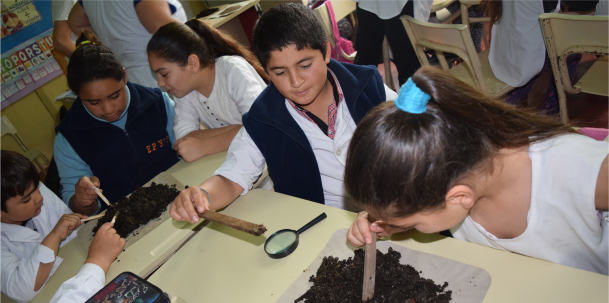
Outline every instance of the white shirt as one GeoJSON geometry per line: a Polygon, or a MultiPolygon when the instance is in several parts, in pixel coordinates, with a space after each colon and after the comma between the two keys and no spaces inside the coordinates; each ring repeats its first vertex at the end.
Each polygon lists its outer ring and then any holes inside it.
{"type": "MultiPolygon", "coordinates": [[[[539,17],[544,11],[542,0],[532,0],[528,1],[502,1],[502,16],[498,24],[494,24],[492,28],[492,38],[489,53],[489,63],[494,74],[498,79],[512,87],[519,87],[524,85],[542,70],[545,60],[546,50],[541,28],[539,21],[539,17]]],[[[553,12],[557,12],[560,7],[560,0],[558,6],[553,12]]]]}
{"type": "Polygon", "coordinates": [[[85,263],[81,268],[76,276],[73,277],[62,284],[49,303],[80,303],[84,302],[93,296],[98,291],[104,287],[105,283],[105,275],[103,269],[95,264],[89,263],[85,263]]]}
{"type": "Polygon", "coordinates": [[[609,15],[609,1],[607,0],[600,0],[597,5],[596,7],[595,14],[597,16],[605,16],[609,15]]]}
{"type": "Polygon", "coordinates": [[[235,124],[242,124],[242,115],[248,111],[255,100],[264,89],[266,85],[256,71],[244,58],[237,56],[223,56],[215,59],[215,77],[213,89],[208,98],[195,90],[181,98],[176,98],[174,128],[177,140],[191,132],[199,129],[199,122],[203,123],[209,130],[235,124]]]}
{"type": "MultiPolygon", "coordinates": [[[[459,225],[451,228],[452,235],[456,238],[565,265],[604,274],[608,273],[608,223],[604,219],[599,222],[595,208],[595,194],[596,184],[601,165],[609,151],[609,143],[602,141],[598,141],[582,135],[566,134],[543,142],[532,144],[529,149],[532,165],[532,185],[530,209],[527,218],[527,227],[523,234],[513,239],[499,239],[485,230],[482,226],[472,220],[469,216],[459,225]]],[[[605,212],[601,217],[605,217],[609,214],[605,212]]]]}
{"type": "MultiPolygon", "coordinates": [[[[34,292],[34,285],[40,263],[49,263],[55,261],[49,277],[53,274],[63,259],[55,255],[53,250],[40,244],[47,235],[51,232],[62,215],[73,212],[52,192],[40,182],[38,187],[43,198],[43,203],[40,214],[30,220],[23,226],[13,224],[1,223],[1,291],[11,299],[21,302],[26,302],[32,300],[42,288],[34,292]]],[[[73,231],[67,238],[60,243],[60,248],[75,237],[77,233],[73,231]]]]}
{"type": "MultiPolygon", "coordinates": [[[[140,22],[136,12],[133,0],[113,0],[109,1],[89,0],[84,0],[82,3],[91,25],[102,43],[111,49],[126,69],[129,81],[138,84],[149,87],[157,87],[157,83],[149,66],[146,49],[148,42],[152,36],[140,22]]],[[[169,5],[174,7],[175,12],[172,16],[182,22],[186,22],[186,15],[179,1],[175,0],[166,0],[169,5]]]]}
{"type": "MultiPolygon", "coordinates": [[[[399,15],[409,0],[394,0],[396,1],[388,0],[357,0],[359,8],[375,14],[381,19],[390,19],[399,15]]],[[[415,19],[426,22],[428,21],[433,0],[413,0],[414,17],[415,19]]]]}
{"type": "MultiPolygon", "coordinates": [[[[52,0],[51,7],[52,13],[52,17],[53,21],[67,21],[70,12],[72,8],[77,1],[78,0],[52,0]]],[[[75,43],[78,37],[71,31],[70,38],[73,44],[75,43]]]]}
{"type": "MultiPolygon", "coordinates": [[[[304,132],[310,143],[318,164],[324,193],[325,204],[334,207],[353,211],[357,210],[351,202],[345,199],[345,192],[343,183],[345,163],[349,144],[356,126],[349,112],[346,102],[341,102],[338,107],[335,125],[336,133],[333,140],[323,133],[316,124],[299,115],[297,111],[285,99],[285,105],[293,118],[304,132]]],[[[244,190],[241,195],[247,194],[252,187],[253,183],[263,171],[265,161],[264,157],[245,129],[241,128],[229,148],[226,160],[214,174],[223,176],[241,186],[244,190]]],[[[398,97],[396,93],[384,85],[387,100],[393,100],[398,97]]]]}

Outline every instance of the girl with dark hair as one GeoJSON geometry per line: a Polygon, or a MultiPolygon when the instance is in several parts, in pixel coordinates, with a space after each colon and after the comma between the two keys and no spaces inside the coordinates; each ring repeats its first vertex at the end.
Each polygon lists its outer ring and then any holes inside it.
{"type": "Polygon", "coordinates": [[[132,192],[137,186],[141,186],[161,172],[166,170],[178,161],[178,156],[172,148],[175,138],[173,130],[174,102],[158,88],[150,88],[128,82],[125,69],[110,49],[100,43],[96,36],[88,32],[83,32],[76,43],[77,47],[68,64],[68,86],[78,97],[56,130],[57,134],[54,146],[54,155],[61,180],[63,201],[75,212],[90,215],[106,208],[106,204],[98,202],[94,187],[82,177],[89,176],[96,187],[102,186],[105,196],[113,203],[132,192]]]}
{"type": "Polygon", "coordinates": [[[384,236],[414,228],[427,234],[449,229],[456,238],[591,271],[607,274],[608,264],[608,161],[609,145],[578,134],[569,127],[549,118],[524,111],[491,99],[461,81],[438,69],[429,67],[420,69],[401,89],[397,100],[379,105],[360,122],[353,136],[347,157],[345,176],[345,185],[348,192],[364,209],[349,230],[348,241],[356,247],[370,242],[372,231],[384,236]],[[373,224],[368,223],[368,215],[377,219],[373,224]]]}
{"type": "Polygon", "coordinates": [[[174,149],[189,163],[204,156],[228,150],[229,145],[241,127],[243,114],[249,111],[250,107],[269,81],[269,77],[253,54],[229,36],[196,19],[192,19],[184,24],[174,22],[163,26],[154,34],[147,47],[149,62],[152,69],[158,76],[158,85],[177,97],[175,124],[174,129],[177,139],[174,149]],[[200,129],[201,122],[207,129],[200,129]]]}

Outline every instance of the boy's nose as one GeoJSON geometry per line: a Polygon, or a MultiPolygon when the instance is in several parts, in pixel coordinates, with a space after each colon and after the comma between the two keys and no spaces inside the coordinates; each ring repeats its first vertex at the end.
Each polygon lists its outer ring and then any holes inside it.
{"type": "Polygon", "coordinates": [[[295,88],[297,88],[301,86],[304,81],[303,80],[297,72],[290,72],[289,75],[290,81],[290,85],[295,88]]]}
{"type": "Polygon", "coordinates": [[[106,114],[111,114],[113,111],[113,106],[109,103],[111,102],[102,102],[102,109],[105,115],[106,114]]]}

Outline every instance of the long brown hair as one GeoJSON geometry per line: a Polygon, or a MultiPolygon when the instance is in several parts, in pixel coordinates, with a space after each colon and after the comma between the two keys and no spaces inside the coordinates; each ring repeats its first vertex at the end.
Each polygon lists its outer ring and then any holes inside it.
{"type": "Polygon", "coordinates": [[[500,0],[484,0],[481,2],[481,6],[485,11],[487,16],[490,17],[490,21],[491,25],[494,24],[498,23],[502,16],[502,1],[500,0]]]}
{"type": "Polygon", "coordinates": [[[195,54],[199,59],[201,67],[207,67],[214,63],[216,58],[229,55],[240,56],[244,58],[256,71],[263,80],[268,84],[271,80],[252,52],[240,44],[228,35],[216,29],[197,19],[192,19],[184,24],[177,22],[171,22],[161,27],[152,37],[147,46],[147,52],[152,53],[167,61],[176,63],[181,66],[186,65],[188,58],[191,54],[195,54]]]}
{"type": "Polygon", "coordinates": [[[545,140],[561,134],[574,133],[573,129],[550,117],[535,114],[489,98],[474,88],[439,69],[431,67],[423,67],[411,78],[418,88],[431,96],[426,111],[420,114],[412,114],[398,109],[393,102],[386,102],[374,108],[357,126],[351,141],[347,157],[345,173],[345,186],[350,196],[365,209],[378,211],[385,216],[405,217],[423,211],[443,207],[446,193],[457,181],[471,173],[492,171],[492,161],[500,149],[521,147],[537,141],[545,140]],[[391,212],[385,212],[390,207],[391,212]]]}

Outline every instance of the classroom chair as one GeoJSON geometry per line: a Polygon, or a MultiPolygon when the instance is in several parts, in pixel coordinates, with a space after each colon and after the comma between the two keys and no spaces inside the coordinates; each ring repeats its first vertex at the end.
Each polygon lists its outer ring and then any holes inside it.
{"type": "Polygon", "coordinates": [[[1,132],[1,136],[7,135],[11,135],[22,149],[23,151],[23,155],[30,161],[36,165],[41,172],[46,176],[45,168],[51,164],[44,154],[37,150],[32,150],[27,147],[19,136],[18,137],[17,131],[10,121],[6,116],[2,116],[0,128],[1,132]],[[38,161],[38,157],[42,159],[44,164],[42,164],[38,161]]]}
{"type": "Polygon", "coordinates": [[[438,58],[441,68],[447,71],[456,77],[474,87],[478,88],[484,93],[494,98],[503,96],[513,88],[496,78],[491,69],[488,59],[488,49],[477,54],[467,25],[460,24],[437,24],[419,21],[410,16],[402,16],[401,19],[404,25],[410,40],[422,66],[430,66],[425,52],[425,48],[434,50],[438,58]],[[454,67],[450,68],[444,56],[444,52],[456,55],[463,61],[454,67]]]}
{"type": "Polygon", "coordinates": [[[559,99],[560,117],[565,124],[569,121],[568,117],[565,92],[575,95],[581,91],[592,94],[608,96],[608,64],[606,55],[609,55],[609,16],[590,16],[558,14],[552,14],[542,14],[539,18],[546,47],[550,61],[559,99]],[[569,55],[583,53],[599,55],[604,55],[599,58],[576,85],[572,86],[568,73],[566,62],[569,55]]]}
{"type": "MultiPolygon", "coordinates": [[[[460,0],[460,9],[462,17],[461,18],[463,24],[468,26],[468,30],[471,23],[484,22],[489,22],[491,17],[485,16],[487,17],[469,18],[469,7],[474,6],[479,6],[483,0],[460,0]]],[[[490,48],[490,42],[486,34],[486,29],[483,32],[483,39],[486,48],[490,48]]]]}

